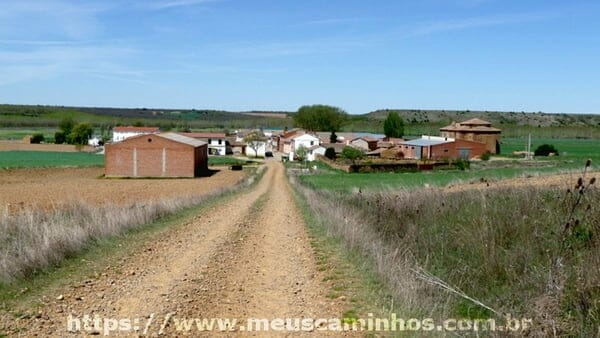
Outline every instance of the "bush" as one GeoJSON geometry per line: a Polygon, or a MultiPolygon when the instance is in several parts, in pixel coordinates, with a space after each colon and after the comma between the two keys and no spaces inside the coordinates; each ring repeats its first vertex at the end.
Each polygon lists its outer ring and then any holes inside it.
{"type": "Polygon", "coordinates": [[[470,162],[467,160],[461,159],[457,159],[455,162],[456,167],[461,170],[465,170],[470,168],[470,162]]]}
{"type": "Polygon", "coordinates": [[[66,141],[66,135],[64,131],[57,131],[54,136],[55,142],[57,144],[64,144],[66,141]]]}
{"type": "Polygon", "coordinates": [[[351,147],[352,146],[347,146],[343,148],[341,156],[346,159],[350,160],[354,164],[357,160],[361,159],[364,155],[363,151],[357,148],[351,147]]]}
{"type": "Polygon", "coordinates": [[[491,156],[491,153],[488,151],[485,152],[485,153],[481,155],[481,160],[486,161],[490,160],[491,156]]]}
{"type": "Polygon", "coordinates": [[[335,160],[336,158],[336,153],[334,148],[332,147],[330,147],[326,149],[324,156],[331,160],[335,160]]]}
{"type": "Polygon", "coordinates": [[[70,143],[78,145],[86,145],[90,137],[92,136],[93,130],[92,126],[88,123],[80,123],[74,127],[69,135],[69,139],[70,143]]]}
{"type": "Polygon", "coordinates": [[[31,143],[34,144],[40,144],[40,143],[44,142],[45,139],[43,134],[41,133],[34,133],[31,138],[31,143]]]}
{"type": "Polygon", "coordinates": [[[537,156],[548,156],[552,153],[556,154],[554,155],[559,155],[558,151],[553,145],[549,144],[543,144],[536,148],[535,152],[534,150],[534,155],[537,156]]]}

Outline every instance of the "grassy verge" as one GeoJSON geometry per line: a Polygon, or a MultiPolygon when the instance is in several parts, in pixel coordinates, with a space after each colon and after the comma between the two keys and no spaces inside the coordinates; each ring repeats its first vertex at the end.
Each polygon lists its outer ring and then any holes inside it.
{"type": "MultiPolygon", "coordinates": [[[[491,182],[496,180],[520,177],[559,173],[564,171],[553,167],[539,167],[537,168],[499,168],[462,170],[439,170],[427,172],[383,173],[346,173],[339,171],[324,171],[318,174],[301,176],[300,180],[305,184],[315,189],[322,190],[345,192],[351,192],[357,190],[383,190],[412,189],[429,186],[437,186],[441,187],[453,184],[487,181],[491,182]]],[[[568,171],[573,169],[563,169],[568,171]]]]}
{"type": "Polygon", "coordinates": [[[245,160],[229,156],[209,156],[208,159],[208,165],[211,166],[220,166],[237,165],[254,164],[257,162],[250,160],[245,160]]]}
{"type": "Polygon", "coordinates": [[[383,191],[340,193],[333,191],[305,189],[303,193],[315,214],[327,220],[328,231],[342,237],[345,246],[359,251],[361,255],[375,262],[377,274],[394,296],[397,306],[416,318],[430,317],[439,321],[455,318],[505,321],[508,313],[514,318],[533,320],[527,333],[534,336],[594,336],[600,324],[600,270],[591,267],[600,267],[600,243],[599,239],[600,209],[596,206],[600,193],[589,175],[569,191],[546,187],[502,188],[444,193],[435,190],[383,191]]]}
{"type": "MultiPolygon", "coordinates": [[[[159,215],[151,221],[126,228],[115,234],[89,239],[85,242],[76,250],[71,250],[68,254],[46,266],[42,265],[26,274],[17,275],[0,283],[0,304],[7,310],[15,302],[35,301],[36,297],[41,294],[42,290],[66,285],[74,280],[90,278],[95,276],[107,266],[137,250],[151,241],[157,240],[161,234],[175,226],[184,225],[185,221],[202,211],[233,196],[237,192],[251,186],[258,181],[262,171],[255,171],[241,184],[237,186],[206,197],[192,204],[166,214],[159,215]]],[[[71,240],[70,236],[65,240],[71,240]]]]}
{"type": "Polygon", "coordinates": [[[375,317],[387,318],[392,312],[396,311],[393,298],[389,290],[384,284],[374,267],[374,261],[355,248],[347,246],[344,237],[332,230],[332,220],[315,211],[312,204],[304,193],[303,189],[292,177],[291,181],[294,188],[294,196],[307,226],[311,246],[315,256],[318,270],[324,273],[323,282],[330,288],[327,297],[333,300],[338,299],[344,301],[346,305],[342,314],[343,323],[350,325],[355,324],[360,325],[359,319],[366,319],[371,313],[375,317]]]}
{"type": "Polygon", "coordinates": [[[51,152],[35,151],[4,151],[0,153],[0,169],[27,168],[67,167],[92,167],[104,165],[104,156],[96,154],[84,153],[51,152]]]}

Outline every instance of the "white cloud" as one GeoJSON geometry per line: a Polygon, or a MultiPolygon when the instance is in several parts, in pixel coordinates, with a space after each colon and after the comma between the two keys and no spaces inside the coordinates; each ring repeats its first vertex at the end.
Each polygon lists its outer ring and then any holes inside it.
{"type": "Polygon", "coordinates": [[[29,1],[9,1],[3,4],[0,13],[0,39],[39,39],[39,37],[48,37],[70,39],[78,39],[87,38],[94,35],[102,29],[100,23],[96,18],[97,14],[110,8],[102,3],[55,0],[40,1],[36,0],[29,1]]]}
{"type": "Polygon", "coordinates": [[[526,23],[549,20],[559,17],[559,13],[546,12],[548,13],[528,13],[508,15],[498,16],[480,17],[452,20],[432,22],[422,24],[408,30],[404,37],[421,36],[441,32],[465,30],[474,28],[526,23]]]}
{"type": "Polygon", "coordinates": [[[218,0],[161,0],[159,1],[144,1],[136,2],[134,6],[135,7],[150,10],[164,10],[185,7],[196,6],[204,4],[211,2],[220,1],[218,0]]]}
{"type": "Polygon", "coordinates": [[[67,75],[105,77],[118,77],[124,80],[143,80],[144,76],[143,72],[129,69],[126,65],[125,59],[137,53],[134,49],[111,46],[87,46],[37,46],[18,51],[0,51],[0,85],[26,82],[34,80],[43,80],[67,75]]]}
{"type": "Polygon", "coordinates": [[[366,21],[372,20],[374,19],[370,18],[350,17],[348,18],[333,18],[314,20],[309,21],[299,24],[302,25],[308,25],[306,26],[315,25],[330,25],[345,24],[361,22],[366,21]]]}

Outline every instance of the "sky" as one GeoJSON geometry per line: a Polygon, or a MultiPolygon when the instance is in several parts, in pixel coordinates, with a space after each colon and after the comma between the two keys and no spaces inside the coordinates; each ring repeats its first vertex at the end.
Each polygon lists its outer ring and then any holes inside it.
{"type": "Polygon", "coordinates": [[[306,104],[326,104],[339,107],[352,114],[360,114],[379,109],[435,109],[533,111],[556,113],[600,113],[600,2],[596,0],[371,0],[26,0],[0,0],[0,103],[145,108],[212,109],[236,111],[263,110],[294,111],[306,104]]]}

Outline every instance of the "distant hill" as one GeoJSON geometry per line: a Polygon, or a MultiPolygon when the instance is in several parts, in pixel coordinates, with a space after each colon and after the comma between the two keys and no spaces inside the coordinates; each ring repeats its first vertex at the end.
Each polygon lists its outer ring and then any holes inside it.
{"type": "MultiPolygon", "coordinates": [[[[293,128],[293,116],[296,112],[278,111],[257,111],[235,112],[215,110],[180,109],[134,108],[41,106],[37,105],[0,105],[0,128],[56,128],[62,119],[69,116],[79,122],[88,122],[97,127],[109,127],[118,125],[157,126],[164,130],[230,130],[244,128],[293,128]]],[[[492,123],[494,127],[501,128],[503,137],[523,137],[529,134],[542,138],[587,138],[600,139],[600,115],[586,114],[560,114],[513,112],[441,110],[389,109],[384,109],[361,115],[351,115],[349,124],[344,127],[342,131],[383,133],[383,121],[391,111],[396,111],[406,121],[405,134],[409,136],[417,136],[422,134],[437,135],[440,127],[447,125],[454,121],[458,122],[474,118],[484,119],[492,123]]]]}
{"type": "Polygon", "coordinates": [[[429,123],[439,125],[444,125],[449,124],[454,121],[458,122],[474,118],[478,118],[486,120],[499,127],[502,125],[510,125],[540,127],[563,126],[600,126],[600,114],[596,115],[590,114],[553,114],[538,112],[533,113],[521,112],[513,112],[454,110],[419,110],[388,109],[384,110],[378,110],[364,115],[367,119],[384,120],[391,111],[397,112],[404,120],[407,124],[418,124],[429,123]]]}
{"type": "Polygon", "coordinates": [[[60,121],[66,117],[70,117],[79,122],[89,122],[96,126],[135,125],[158,126],[164,129],[212,129],[243,128],[276,128],[291,127],[293,122],[288,112],[253,111],[243,112],[233,112],[213,110],[179,109],[132,108],[92,107],[79,107],[24,105],[0,105],[0,127],[56,127],[60,121]]]}

